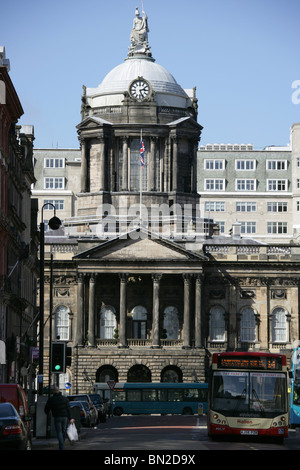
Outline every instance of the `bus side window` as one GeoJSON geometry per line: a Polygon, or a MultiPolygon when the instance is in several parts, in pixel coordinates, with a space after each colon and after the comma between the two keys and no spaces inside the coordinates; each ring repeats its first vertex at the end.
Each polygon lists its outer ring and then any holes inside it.
{"type": "Polygon", "coordinates": [[[159,402],[160,401],[163,402],[163,401],[167,401],[167,391],[166,389],[162,389],[157,391],[158,393],[157,397],[159,402]]]}
{"type": "Polygon", "coordinates": [[[184,396],[183,400],[186,401],[198,401],[198,389],[184,389],[183,394],[184,392],[184,396]]]}
{"type": "Polygon", "coordinates": [[[127,390],[127,400],[130,401],[141,401],[141,390],[127,390]]]}
{"type": "Polygon", "coordinates": [[[156,401],[156,390],[142,390],[143,401],[156,401]]]}
{"type": "Polygon", "coordinates": [[[168,401],[182,401],[183,395],[182,390],[169,389],[168,392],[168,401]]]}
{"type": "Polygon", "coordinates": [[[199,389],[199,400],[202,401],[206,402],[207,401],[208,393],[208,389],[199,389]]]}
{"type": "Polygon", "coordinates": [[[126,395],[125,390],[114,390],[114,401],[125,401],[126,399],[126,395]]]}

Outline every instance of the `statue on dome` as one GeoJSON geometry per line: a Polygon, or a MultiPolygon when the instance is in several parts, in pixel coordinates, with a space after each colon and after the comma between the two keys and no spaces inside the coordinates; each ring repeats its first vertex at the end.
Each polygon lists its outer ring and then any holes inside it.
{"type": "Polygon", "coordinates": [[[148,34],[149,30],[148,25],[148,18],[143,9],[141,18],[140,13],[138,7],[136,7],[135,13],[135,17],[133,22],[133,26],[130,37],[131,46],[129,49],[129,55],[140,54],[138,53],[144,54],[151,55],[150,50],[148,43],[148,34]]]}

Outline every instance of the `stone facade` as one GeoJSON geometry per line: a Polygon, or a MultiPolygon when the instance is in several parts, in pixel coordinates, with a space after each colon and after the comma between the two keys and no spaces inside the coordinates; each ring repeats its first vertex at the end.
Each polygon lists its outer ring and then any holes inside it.
{"type": "Polygon", "coordinates": [[[27,377],[32,371],[30,367],[31,360],[30,347],[34,344],[36,337],[36,310],[37,264],[38,237],[37,230],[37,205],[31,199],[31,185],[35,182],[32,162],[33,156],[34,128],[30,125],[20,126],[17,122],[24,112],[18,96],[9,75],[9,61],[5,56],[5,49],[0,46],[0,382],[17,382],[27,387],[31,382],[27,377]]]}
{"type": "Polygon", "coordinates": [[[83,88],[81,113],[82,119],[77,128],[80,144],[80,184],[71,191],[74,202],[74,212],[63,220],[63,227],[59,233],[48,231],[46,235],[45,261],[45,376],[47,382],[50,341],[60,340],[72,347],[72,365],[59,378],[62,389],[67,381],[72,383],[72,392],[86,392],[94,382],[119,381],[207,381],[209,360],[213,352],[229,350],[283,351],[288,354],[299,337],[299,271],[300,253],[298,245],[265,245],[252,239],[242,238],[237,223],[232,237],[219,236],[210,232],[211,220],[198,218],[199,195],[197,191],[197,149],[203,127],[197,123],[197,100],[194,91],[184,91],[170,74],[155,62],[146,40],[137,47],[134,42],[125,61],[110,72],[97,88],[83,88]],[[145,221],[142,206],[149,212],[155,205],[169,210],[145,221]],[[146,151],[141,169],[140,151],[141,139],[145,145],[146,151]],[[188,223],[180,209],[189,205],[188,223]],[[128,210],[133,206],[138,207],[134,213],[128,210]]]}

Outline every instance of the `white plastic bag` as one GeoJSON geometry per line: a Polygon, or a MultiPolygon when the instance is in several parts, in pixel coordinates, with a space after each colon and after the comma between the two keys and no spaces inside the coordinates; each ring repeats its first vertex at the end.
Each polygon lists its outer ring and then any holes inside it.
{"type": "Polygon", "coordinates": [[[78,436],[77,429],[74,423],[73,423],[68,426],[67,431],[68,438],[69,438],[71,442],[74,441],[78,441],[78,436]]]}

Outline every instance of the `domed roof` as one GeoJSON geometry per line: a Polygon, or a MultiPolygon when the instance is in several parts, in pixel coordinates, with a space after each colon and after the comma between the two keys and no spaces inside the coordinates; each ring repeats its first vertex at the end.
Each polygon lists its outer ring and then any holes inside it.
{"type": "Polygon", "coordinates": [[[87,88],[86,93],[87,98],[91,98],[89,104],[93,107],[112,105],[120,105],[124,99],[124,95],[128,90],[131,82],[141,76],[150,83],[154,93],[154,98],[158,105],[177,107],[186,107],[189,99],[188,95],[176,81],[172,74],[159,64],[155,63],[153,59],[142,57],[127,58],[122,64],[117,66],[108,73],[100,85],[96,88],[87,88]]]}
{"type": "Polygon", "coordinates": [[[123,92],[127,90],[131,82],[138,77],[142,77],[147,80],[151,84],[153,91],[160,93],[173,93],[183,96],[187,96],[183,89],[179,86],[174,77],[163,67],[150,59],[142,58],[129,58],[109,72],[97,89],[100,93],[115,92],[123,92]]]}
{"type": "Polygon", "coordinates": [[[92,108],[100,108],[106,106],[121,106],[132,82],[141,77],[150,83],[153,92],[153,99],[157,102],[158,106],[163,106],[179,108],[185,108],[191,105],[190,97],[188,95],[176,81],[174,77],[163,67],[155,62],[152,56],[148,42],[148,20],[144,11],[140,18],[138,9],[136,9],[136,16],[130,38],[131,42],[131,46],[127,57],[123,63],[117,66],[108,73],[97,88],[86,88],[86,96],[87,104],[92,108]]]}

